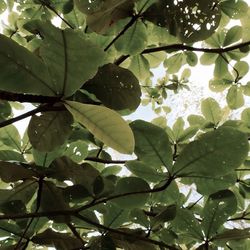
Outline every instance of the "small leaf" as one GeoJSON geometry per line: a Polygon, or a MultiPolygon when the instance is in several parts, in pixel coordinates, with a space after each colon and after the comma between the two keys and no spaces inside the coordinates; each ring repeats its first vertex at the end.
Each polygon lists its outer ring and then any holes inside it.
{"type": "Polygon", "coordinates": [[[119,110],[126,109],[135,110],[139,106],[140,102],[141,91],[139,83],[137,79],[131,71],[122,68],[113,64],[107,64],[100,68],[94,78],[84,84],[83,88],[89,92],[94,94],[104,105],[112,109],[119,110]]]}
{"type": "Polygon", "coordinates": [[[229,88],[226,98],[228,106],[232,109],[237,109],[243,106],[244,104],[244,99],[242,91],[238,86],[234,85],[229,88]]]}
{"type": "Polygon", "coordinates": [[[214,75],[216,77],[220,78],[220,79],[228,73],[228,64],[222,56],[218,56],[215,62],[214,75]]]}
{"type": "Polygon", "coordinates": [[[250,228],[239,229],[235,228],[233,229],[224,229],[224,231],[219,233],[215,236],[213,238],[214,240],[218,241],[222,240],[223,241],[227,240],[226,241],[234,240],[249,239],[250,237],[250,228]]]}
{"type": "Polygon", "coordinates": [[[173,168],[175,172],[182,176],[222,176],[229,173],[242,164],[246,157],[248,153],[249,146],[248,145],[247,139],[245,134],[234,129],[227,127],[222,127],[214,131],[210,132],[203,135],[197,140],[188,144],[183,150],[179,156],[173,168]]]}
{"type": "Polygon", "coordinates": [[[138,120],[131,123],[131,127],[134,133],[135,139],[135,154],[138,156],[139,160],[145,163],[156,167],[157,168],[161,168],[159,167],[164,166],[169,169],[172,165],[172,151],[168,137],[165,131],[161,128],[150,123],[140,120],[138,120]]]}
{"type": "Polygon", "coordinates": [[[132,132],[130,128],[124,120],[115,112],[105,107],[79,103],[71,101],[66,101],[65,104],[66,108],[71,112],[75,120],[83,125],[100,140],[109,146],[122,153],[131,154],[134,150],[134,137],[132,132]]]}
{"type": "Polygon", "coordinates": [[[28,128],[28,134],[31,145],[37,150],[44,152],[48,152],[52,151],[59,146],[61,146],[66,141],[70,134],[71,130],[71,125],[73,121],[72,116],[68,111],[64,111],[56,112],[52,111],[43,113],[39,116],[32,116],[28,128]]]}
{"type": "Polygon", "coordinates": [[[226,35],[223,46],[227,46],[236,42],[241,39],[242,35],[242,27],[237,25],[229,29],[229,30],[226,35]]]}
{"type": "Polygon", "coordinates": [[[215,125],[217,125],[220,121],[222,117],[222,112],[219,105],[216,101],[216,100],[212,98],[208,98],[204,100],[203,100],[201,104],[201,109],[202,113],[206,119],[208,121],[214,124],[215,125]]]}
{"type": "Polygon", "coordinates": [[[140,178],[136,177],[124,177],[119,180],[116,187],[115,191],[115,195],[120,195],[128,193],[138,192],[137,194],[131,195],[124,195],[124,197],[121,197],[113,199],[112,201],[120,207],[123,208],[128,208],[128,209],[140,207],[144,205],[147,201],[149,197],[149,193],[144,193],[140,194],[140,192],[146,191],[150,191],[150,187],[147,182],[140,178]]]}
{"type": "Polygon", "coordinates": [[[238,61],[240,62],[236,62],[235,66],[234,64],[234,69],[236,69],[233,71],[234,75],[235,75],[239,78],[239,77],[243,77],[247,74],[249,70],[249,66],[247,62],[243,61],[238,61]],[[235,71],[236,70],[237,70],[237,74],[238,74],[237,76],[235,71]]]}

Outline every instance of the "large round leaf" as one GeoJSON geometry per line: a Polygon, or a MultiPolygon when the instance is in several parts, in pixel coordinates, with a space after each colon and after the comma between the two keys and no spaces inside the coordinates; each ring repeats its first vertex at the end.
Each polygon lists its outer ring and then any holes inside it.
{"type": "Polygon", "coordinates": [[[223,176],[231,172],[236,168],[244,161],[248,154],[249,147],[247,137],[245,134],[237,130],[227,127],[217,129],[216,131],[209,132],[203,135],[197,140],[187,145],[181,153],[176,162],[174,168],[175,173],[179,176],[192,176],[196,175],[203,176],[223,176]]]}
{"type": "Polygon", "coordinates": [[[100,140],[109,146],[122,153],[131,154],[134,150],[134,137],[132,132],[130,128],[126,122],[121,118],[121,116],[114,111],[105,107],[80,103],[71,101],[66,101],[65,104],[66,108],[73,114],[74,119],[83,125],[100,140]]]}
{"type": "Polygon", "coordinates": [[[137,79],[131,71],[122,68],[113,64],[108,64],[98,69],[98,72],[93,79],[84,84],[83,88],[92,93],[100,100],[101,100],[104,105],[110,108],[117,110],[127,109],[134,110],[139,106],[140,102],[141,91],[139,83],[137,79]]]}

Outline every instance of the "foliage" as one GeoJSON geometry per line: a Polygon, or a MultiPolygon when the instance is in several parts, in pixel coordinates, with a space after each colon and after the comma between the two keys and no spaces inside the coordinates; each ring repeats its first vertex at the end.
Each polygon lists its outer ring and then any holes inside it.
{"type": "Polygon", "coordinates": [[[247,80],[250,37],[250,9],[244,0],[205,1],[191,0],[4,0],[0,2],[0,12],[8,11],[8,21],[0,37],[0,223],[1,249],[46,249],[50,246],[60,250],[87,249],[123,249],[127,250],[154,249],[250,249],[249,209],[250,176],[249,141],[250,131],[250,108],[244,108],[238,120],[228,118],[228,110],[243,107],[246,96],[250,96],[250,84],[247,80]],[[176,93],[188,88],[190,75],[196,73],[198,63],[214,67],[213,77],[209,82],[210,90],[217,92],[226,92],[227,107],[222,109],[221,104],[209,97],[200,101],[201,114],[190,114],[186,120],[180,116],[171,126],[164,117],[173,107],[167,107],[164,102],[170,92],[176,93]],[[140,120],[129,122],[122,117],[133,113],[142,104],[152,108],[158,117],[151,122],[140,120]],[[151,69],[163,64],[167,74],[155,84],[151,79],[151,69]],[[31,117],[23,137],[18,131],[14,123],[27,117],[31,117]],[[14,110],[20,108],[20,103],[29,103],[33,109],[18,116],[13,115],[14,110]],[[122,160],[115,160],[116,151],[127,156],[120,155],[122,160]]]}

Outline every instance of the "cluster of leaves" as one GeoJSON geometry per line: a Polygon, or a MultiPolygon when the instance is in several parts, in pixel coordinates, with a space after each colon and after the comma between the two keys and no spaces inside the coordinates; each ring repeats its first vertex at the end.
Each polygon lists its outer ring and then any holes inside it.
{"type": "Polygon", "coordinates": [[[205,65],[214,65],[214,76],[209,83],[213,91],[228,91],[227,96],[228,109],[236,109],[244,105],[244,95],[250,95],[249,84],[246,80],[249,67],[247,62],[242,60],[249,54],[249,25],[250,7],[242,0],[214,0],[209,2],[196,0],[26,0],[0,1],[0,12],[9,11],[8,22],[0,35],[0,120],[0,225],[1,249],[38,249],[52,246],[59,250],[88,249],[210,249],[250,249],[250,229],[247,223],[250,218],[249,196],[250,180],[249,158],[250,108],[244,109],[239,120],[230,120],[226,113],[214,99],[208,97],[201,102],[201,115],[189,115],[187,127],[183,118],[178,118],[171,128],[164,117],[160,116],[151,122],[139,120],[128,123],[121,117],[135,111],[140,104],[152,105],[156,112],[170,110],[163,105],[169,91],[179,92],[186,88],[190,74],[199,61],[205,65]],[[155,85],[151,81],[151,69],[163,64],[166,69],[166,76],[155,85]],[[33,105],[35,109],[13,118],[13,109],[18,108],[23,101],[33,105]],[[21,136],[13,123],[31,116],[25,134],[21,136]],[[114,160],[111,148],[123,154],[130,154],[126,160],[114,160]],[[233,19],[239,20],[240,25],[229,28],[228,24],[233,19]]]}

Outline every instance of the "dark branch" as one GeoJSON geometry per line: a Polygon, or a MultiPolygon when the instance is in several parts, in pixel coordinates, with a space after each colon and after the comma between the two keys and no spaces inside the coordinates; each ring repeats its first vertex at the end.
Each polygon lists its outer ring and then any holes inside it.
{"type": "Polygon", "coordinates": [[[90,161],[102,163],[109,164],[124,164],[128,161],[130,160],[107,160],[96,157],[88,157],[84,159],[86,160],[84,161],[90,161]]]}
{"type": "Polygon", "coordinates": [[[137,241],[141,241],[150,243],[154,245],[161,246],[172,250],[176,250],[178,249],[174,247],[166,244],[162,242],[154,240],[142,236],[136,235],[138,234],[133,234],[123,231],[111,228],[95,222],[86,217],[79,214],[78,214],[75,216],[82,220],[86,222],[91,225],[95,226],[100,229],[104,229],[104,230],[112,233],[119,234],[125,236],[129,238],[136,239],[137,241]]]}
{"type": "Polygon", "coordinates": [[[61,97],[57,96],[50,96],[34,95],[30,94],[14,93],[0,90],[0,99],[2,100],[11,101],[15,101],[23,103],[23,102],[36,103],[55,103],[61,100],[61,97]]]}
{"type": "Polygon", "coordinates": [[[56,107],[48,105],[41,105],[43,106],[39,106],[39,107],[25,113],[16,117],[0,122],[0,128],[7,126],[16,122],[24,119],[31,116],[36,114],[40,112],[55,111],[60,111],[66,109],[63,107],[56,107]]]}
{"type": "MultiPolygon", "coordinates": [[[[140,54],[148,54],[161,51],[172,51],[170,52],[177,51],[184,51],[182,50],[188,51],[192,51],[208,53],[219,54],[232,51],[238,49],[245,47],[249,45],[250,45],[250,41],[246,41],[248,42],[241,43],[234,45],[222,48],[204,48],[194,47],[182,44],[173,44],[151,48],[146,49],[140,54]]],[[[116,65],[120,65],[123,62],[128,58],[129,58],[129,55],[123,55],[114,62],[116,65]]]]}

